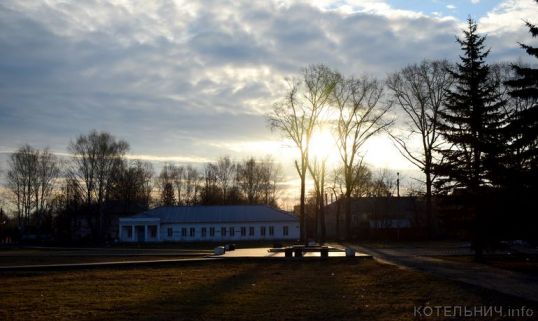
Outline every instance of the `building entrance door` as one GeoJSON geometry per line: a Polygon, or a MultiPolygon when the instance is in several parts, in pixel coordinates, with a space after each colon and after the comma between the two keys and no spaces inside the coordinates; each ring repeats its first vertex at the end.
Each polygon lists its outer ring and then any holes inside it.
{"type": "Polygon", "coordinates": [[[136,241],[139,242],[145,242],[145,227],[143,226],[137,226],[135,227],[136,231],[136,241]]]}

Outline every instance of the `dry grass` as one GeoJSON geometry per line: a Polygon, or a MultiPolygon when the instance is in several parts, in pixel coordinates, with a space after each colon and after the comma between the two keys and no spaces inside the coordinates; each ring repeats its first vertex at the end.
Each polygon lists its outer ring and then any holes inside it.
{"type": "MultiPolygon", "coordinates": [[[[111,262],[136,261],[157,260],[164,260],[186,258],[192,258],[197,256],[167,255],[166,256],[160,255],[143,255],[131,256],[127,255],[105,256],[97,255],[93,256],[89,255],[79,256],[75,255],[71,256],[60,256],[54,255],[48,256],[41,255],[37,256],[14,256],[10,257],[4,256],[0,256],[0,266],[36,265],[61,264],[84,263],[111,262]]],[[[204,255],[199,255],[200,257],[204,255]]]]}
{"type": "Polygon", "coordinates": [[[418,305],[497,305],[534,307],[537,312],[537,306],[508,296],[449,281],[442,280],[425,274],[383,265],[371,260],[350,260],[333,259],[326,261],[223,261],[190,263],[175,267],[98,270],[25,274],[0,274],[0,320],[193,320],[413,320],[413,306],[418,305]]]}

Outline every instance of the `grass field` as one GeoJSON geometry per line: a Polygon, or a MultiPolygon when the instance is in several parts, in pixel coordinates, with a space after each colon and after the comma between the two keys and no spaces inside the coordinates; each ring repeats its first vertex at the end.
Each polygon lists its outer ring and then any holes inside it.
{"type": "Polygon", "coordinates": [[[479,305],[526,306],[538,311],[538,305],[494,292],[437,278],[424,274],[381,264],[369,259],[333,259],[325,261],[270,261],[264,260],[201,262],[184,264],[176,267],[116,269],[39,273],[0,274],[0,320],[190,320],[194,319],[209,320],[414,320],[413,311],[415,305],[456,305],[475,306],[479,305]]]}
{"type": "Polygon", "coordinates": [[[71,256],[47,256],[41,255],[39,256],[26,256],[0,257],[0,266],[35,265],[62,264],[85,263],[111,262],[134,261],[159,260],[164,260],[186,258],[201,257],[202,255],[195,256],[191,255],[187,256],[183,255],[142,255],[132,256],[128,255],[104,256],[99,255],[93,256],[88,255],[84,256],[73,255],[71,256]]]}
{"type": "Polygon", "coordinates": [[[161,249],[129,248],[58,248],[7,247],[0,249],[0,266],[55,264],[85,263],[104,262],[133,261],[158,260],[200,257],[214,253],[210,250],[192,249],[169,249],[165,248],[161,249]]]}

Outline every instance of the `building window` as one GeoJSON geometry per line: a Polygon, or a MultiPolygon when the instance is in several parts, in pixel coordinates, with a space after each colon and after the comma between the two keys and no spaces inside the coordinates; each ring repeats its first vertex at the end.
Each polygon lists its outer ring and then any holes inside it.
{"type": "Polygon", "coordinates": [[[206,233],[207,233],[206,227],[202,227],[204,228],[201,228],[201,235],[202,237],[206,237],[206,233]]]}
{"type": "Polygon", "coordinates": [[[260,229],[260,234],[261,236],[265,236],[266,232],[266,228],[265,226],[261,226],[260,229]]]}
{"type": "Polygon", "coordinates": [[[241,233],[240,231],[242,237],[246,236],[246,227],[241,227],[241,233]]]}
{"type": "Polygon", "coordinates": [[[225,227],[221,227],[221,236],[226,236],[226,228],[225,227]]]}
{"type": "Polygon", "coordinates": [[[150,238],[157,238],[157,226],[155,225],[149,225],[148,228],[150,238]]]}
{"type": "Polygon", "coordinates": [[[173,228],[167,228],[167,236],[169,237],[173,237],[173,228]]]}
{"type": "Polygon", "coordinates": [[[195,235],[195,228],[193,227],[191,227],[189,231],[189,235],[190,237],[194,237],[195,235]]]}
{"type": "Polygon", "coordinates": [[[274,227],[273,226],[269,226],[269,235],[272,236],[274,235],[274,227]]]}
{"type": "Polygon", "coordinates": [[[230,227],[229,230],[229,235],[233,237],[234,235],[235,237],[235,229],[234,227],[230,227]]]}
{"type": "Polygon", "coordinates": [[[288,226],[283,226],[283,234],[284,236],[288,236],[288,226]]]}
{"type": "Polygon", "coordinates": [[[249,236],[254,236],[255,231],[254,228],[255,227],[249,227],[249,236]]]}
{"type": "Polygon", "coordinates": [[[214,227],[210,227],[209,231],[210,237],[214,237],[215,233],[215,229],[214,227]]]}
{"type": "Polygon", "coordinates": [[[182,237],[186,237],[187,235],[187,228],[182,228],[181,231],[181,235],[182,237]]]}

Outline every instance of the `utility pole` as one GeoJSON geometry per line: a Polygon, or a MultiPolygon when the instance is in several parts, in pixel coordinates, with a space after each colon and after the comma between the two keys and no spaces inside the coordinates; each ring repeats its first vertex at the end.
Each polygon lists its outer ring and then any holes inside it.
{"type": "Polygon", "coordinates": [[[400,195],[400,174],[401,173],[397,172],[397,196],[399,199],[400,195]]]}

